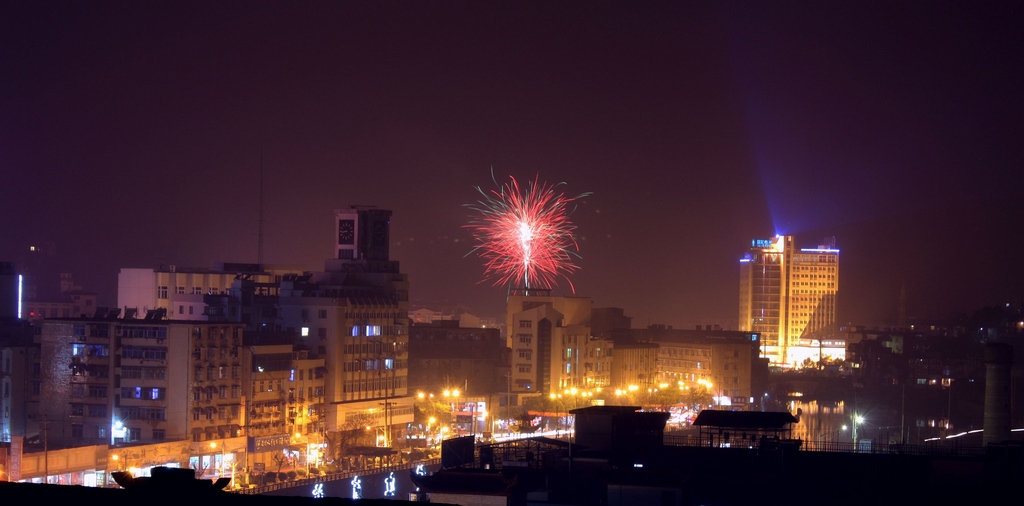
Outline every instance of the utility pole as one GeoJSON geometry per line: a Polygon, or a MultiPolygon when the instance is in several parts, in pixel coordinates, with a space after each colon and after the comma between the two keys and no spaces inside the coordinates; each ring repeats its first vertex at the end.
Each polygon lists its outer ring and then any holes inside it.
{"type": "Polygon", "coordinates": [[[505,405],[506,434],[510,437],[511,435],[511,431],[509,425],[510,406],[511,398],[511,378],[512,374],[511,369],[506,373],[507,385],[507,393],[505,405]]]}
{"type": "Polygon", "coordinates": [[[49,483],[48,462],[48,437],[49,421],[47,415],[43,415],[43,419],[41,423],[41,428],[43,433],[44,451],[44,483],[49,483]]]}

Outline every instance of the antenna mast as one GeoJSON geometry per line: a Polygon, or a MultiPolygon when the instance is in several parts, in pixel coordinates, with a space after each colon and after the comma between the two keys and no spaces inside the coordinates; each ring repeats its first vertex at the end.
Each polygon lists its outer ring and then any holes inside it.
{"type": "Polygon", "coordinates": [[[262,145],[261,147],[260,156],[260,174],[259,197],[258,239],[258,247],[257,262],[261,269],[263,268],[264,256],[263,257],[264,239],[264,204],[263,200],[264,186],[263,155],[262,145]]]}

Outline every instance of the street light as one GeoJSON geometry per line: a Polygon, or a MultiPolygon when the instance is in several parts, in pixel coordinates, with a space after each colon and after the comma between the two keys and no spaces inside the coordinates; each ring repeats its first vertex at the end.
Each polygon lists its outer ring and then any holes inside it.
{"type": "Polygon", "coordinates": [[[852,430],[852,435],[854,446],[854,451],[858,451],[858,437],[857,433],[859,425],[861,425],[865,420],[863,416],[854,413],[853,419],[852,430]]]}

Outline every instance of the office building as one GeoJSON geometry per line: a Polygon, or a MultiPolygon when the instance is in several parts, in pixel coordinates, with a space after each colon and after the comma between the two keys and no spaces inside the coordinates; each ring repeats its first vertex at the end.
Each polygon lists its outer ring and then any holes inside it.
{"type": "Polygon", "coordinates": [[[839,251],[832,243],[806,249],[795,249],[793,236],[777,236],[771,239],[754,239],[751,248],[740,261],[739,330],[758,333],[761,344],[761,355],[769,359],[772,365],[787,368],[799,368],[811,363],[816,363],[830,355],[835,356],[843,353],[843,347],[833,345],[837,334],[836,304],[839,282],[839,251]]]}

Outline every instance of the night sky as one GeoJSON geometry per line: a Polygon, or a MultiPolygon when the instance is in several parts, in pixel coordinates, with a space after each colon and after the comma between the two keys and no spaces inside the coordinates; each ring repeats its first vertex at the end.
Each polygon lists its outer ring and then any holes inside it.
{"type": "Polygon", "coordinates": [[[440,309],[464,304],[479,315],[500,317],[507,290],[486,283],[466,225],[478,191],[515,178],[560,183],[568,196],[592,191],[571,216],[579,234],[580,270],[571,277],[577,294],[592,297],[596,307],[622,307],[637,326],[713,324],[736,329],[740,258],[754,239],[792,233],[800,247],[814,247],[830,236],[841,251],[839,320],[864,325],[894,324],[902,288],[908,317],[939,318],[1017,299],[1024,293],[1024,209],[1024,2],[423,2],[188,2],[141,1],[5,2],[0,7],[0,260],[21,261],[29,244],[55,244],[54,263],[109,305],[116,304],[116,274],[121,267],[210,266],[217,261],[254,262],[258,260],[260,170],[264,169],[264,261],[318,270],[332,253],[333,209],[356,204],[392,209],[392,256],[410,277],[412,306],[440,309]]]}

